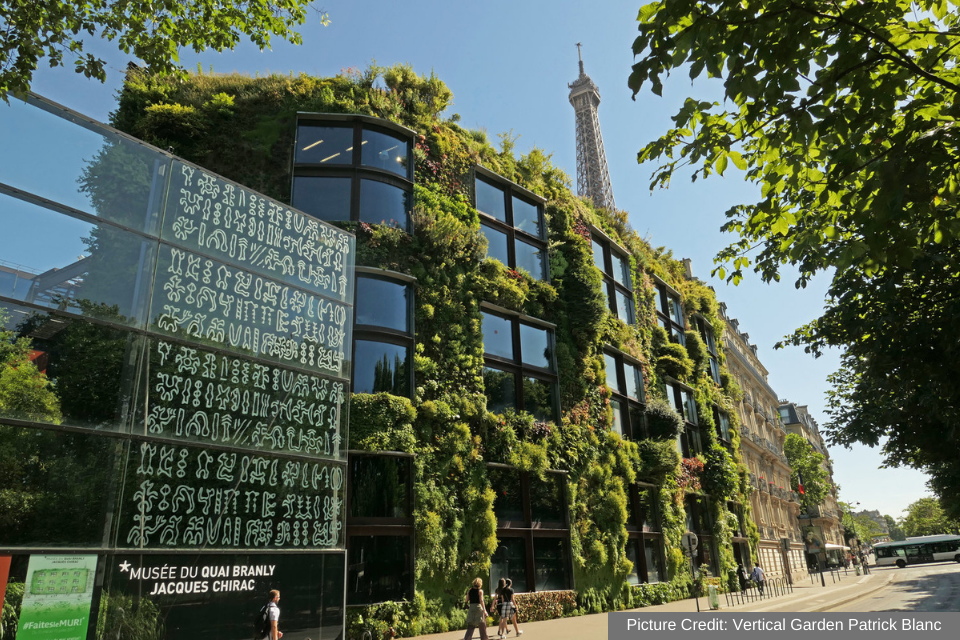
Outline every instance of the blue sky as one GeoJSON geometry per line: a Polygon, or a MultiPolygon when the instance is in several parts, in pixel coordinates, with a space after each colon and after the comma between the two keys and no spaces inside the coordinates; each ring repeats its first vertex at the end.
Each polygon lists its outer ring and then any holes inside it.
{"type": "MultiPolygon", "coordinates": [[[[435,72],[452,90],[456,100],[449,113],[460,113],[462,126],[485,130],[493,141],[500,132],[513,132],[518,152],[528,152],[534,145],[553,155],[553,161],[575,179],[574,113],[567,99],[568,85],[578,75],[576,42],[582,42],[585,69],[601,90],[600,120],[617,206],[630,212],[631,225],[654,245],[670,247],[676,257],[691,257],[695,275],[709,281],[759,349],[759,356],[770,372],[769,382],[781,397],[808,406],[819,422],[824,423],[826,377],[839,365],[836,353],[815,360],[796,348],[774,351],[774,342],[820,313],[828,283],[822,276],[802,290],[795,289],[789,272],[778,285],[766,285],[751,274],[737,288],[709,277],[714,254],[735,238],[719,233],[728,207],[755,198],[758,191],[731,167],[726,176],[693,182],[678,175],[670,189],[651,193],[648,188],[652,165],[637,165],[636,151],[671,125],[669,120],[687,96],[717,100],[721,95],[717,82],[699,81],[693,85],[684,73],[666,81],[662,99],[644,90],[633,102],[628,84],[639,3],[615,0],[599,3],[577,0],[465,3],[413,0],[402,3],[371,0],[361,3],[334,0],[320,4],[329,13],[330,25],[323,28],[314,15],[302,30],[304,46],[276,43],[272,51],[261,52],[249,44],[224,54],[183,52],[182,59],[187,68],[215,72],[336,74],[349,67],[364,69],[373,59],[382,66],[409,62],[419,73],[435,72]]],[[[831,449],[842,499],[897,516],[909,503],[926,494],[925,476],[910,469],[878,470],[880,454],[865,447],[831,449]]],[[[34,91],[96,119],[107,120],[128,59],[105,43],[92,43],[92,49],[107,57],[109,78],[105,87],[65,69],[40,71],[34,79],[34,91]]]]}

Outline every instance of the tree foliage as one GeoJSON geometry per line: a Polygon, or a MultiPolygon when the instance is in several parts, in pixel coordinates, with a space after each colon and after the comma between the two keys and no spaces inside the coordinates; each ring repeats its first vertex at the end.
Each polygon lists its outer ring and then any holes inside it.
{"type": "Polygon", "coordinates": [[[890,537],[894,541],[903,541],[906,537],[898,521],[889,515],[883,515],[890,537]]]}
{"type": "Polygon", "coordinates": [[[960,524],[957,520],[948,518],[937,499],[930,497],[924,497],[914,502],[907,507],[907,514],[903,519],[901,523],[904,534],[908,537],[944,534],[960,534],[960,524]]]}
{"type": "MultiPolygon", "coordinates": [[[[26,92],[41,59],[46,58],[51,67],[73,64],[76,72],[105,82],[105,60],[85,50],[84,37],[114,41],[122,52],[136,56],[155,71],[170,72],[181,70],[178,63],[180,49],[186,46],[198,52],[208,49],[221,51],[235,47],[244,36],[262,49],[269,48],[273,35],[299,45],[302,40],[295,28],[306,22],[308,0],[243,0],[239,2],[226,2],[222,0],[161,0],[145,3],[128,0],[69,0],[65,2],[46,0],[6,0],[0,3],[0,95],[26,92]]],[[[322,14],[320,23],[327,24],[327,16],[322,14]]]]}
{"type": "Polygon", "coordinates": [[[844,348],[842,368],[832,379],[831,418],[825,430],[832,443],[883,445],[887,464],[916,466],[933,474],[932,486],[956,514],[960,507],[960,431],[957,427],[958,390],[950,382],[960,374],[958,343],[950,328],[957,318],[960,245],[958,92],[960,88],[960,14],[957,0],[834,0],[775,0],[762,2],[731,0],[663,0],[641,8],[630,84],[635,94],[646,84],[660,95],[663,77],[682,68],[694,79],[704,73],[723,82],[724,103],[688,98],[674,118],[674,127],[639,151],[639,162],[659,161],[651,187],[667,186],[676,171],[688,170],[694,179],[724,173],[731,162],[761,189],[760,200],[731,207],[723,229],[741,236],[719,254],[717,273],[736,284],[750,266],[766,281],[779,280],[782,264],[798,269],[797,287],[821,271],[834,274],[825,314],[787,338],[817,356],[829,345],[844,348]]]}
{"type": "Polygon", "coordinates": [[[815,450],[802,436],[795,434],[788,434],[784,442],[784,453],[787,458],[791,471],[790,481],[792,489],[799,492],[802,483],[803,493],[801,497],[801,503],[806,508],[820,505],[825,499],[830,489],[828,473],[823,466],[824,456],[815,450]]]}

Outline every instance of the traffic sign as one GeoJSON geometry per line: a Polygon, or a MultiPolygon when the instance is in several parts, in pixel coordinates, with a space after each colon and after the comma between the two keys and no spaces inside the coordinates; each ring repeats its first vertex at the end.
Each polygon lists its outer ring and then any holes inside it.
{"type": "Polygon", "coordinates": [[[696,553],[698,545],[698,538],[696,534],[691,532],[686,532],[682,538],[682,546],[687,556],[692,556],[696,553]]]}

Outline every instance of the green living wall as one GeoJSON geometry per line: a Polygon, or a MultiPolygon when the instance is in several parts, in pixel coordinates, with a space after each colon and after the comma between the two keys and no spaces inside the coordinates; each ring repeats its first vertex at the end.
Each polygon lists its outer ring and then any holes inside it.
{"type": "Polygon", "coordinates": [[[350,448],[372,451],[401,451],[415,454],[416,595],[411,602],[382,604],[349,611],[347,632],[354,637],[364,628],[393,629],[402,636],[460,628],[466,617],[459,605],[470,579],[489,575],[490,559],[497,545],[494,495],[487,478],[486,463],[500,461],[541,476],[548,468],[567,471],[575,593],[526,594],[525,615],[530,619],[622,609],[686,597],[694,587],[679,542],[685,529],[684,496],[693,492],[707,495],[723,588],[735,588],[731,535],[736,521],[725,508],[729,500],[741,504],[749,516],[748,490],[733,405],[740,393],[721,362],[721,386],[709,377],[707,351],[697,331],[687,331],[686,348],[670,341],[656,322],[654,275],[681,292],[687,317],[699,314],[719,337],[724,329],[713,290],[685,276],[683,265],[663,248],[653,248],[630,229],[625,212],[598,210],[572,193],[569,179],[541,149],[517,158],[511,137],[502,135],[497,149],[483,132],[460,128],[457,114],[443,115],[453,99],[450,91],[436,76],[424,77],[403,65],[348,72],[333,78],[194,74],[186,83],[135,71],[128,76],[112,121],[120,129],[275,198],[289,202],[296,112],[357,113],[395,121],[417,131],[413,236],[383,225],[348,224],[358,237],[358,264],[385,268],[416,276],[416,380],[413,400],[385,394],[355,394],[351,403],[350,448]],[[485,301],[555,323],[562,417],[559,424],[535,422],[530,414],[489,414],[484,391],[480,303],[485,301]],[[478,164],[546,198],[551,282],[540,282],[484,257],[486,243],[470,199],[471,168],[478,164]],[[662,521],[668,582],[632,587],[625,581],[631,567],[625,555],[628,486],[636,481],[654,485],[662,521]],[[610,344],[643,363],[651,439],[632,443],[611,430],[610,393],[605,383],[602,348],[610,344]],[[629,252],[638,323],[631,327],[608,314],[590,244],[590,225],[597,227],[629,252]],[[670,376],[694,388],[705,453],[696,460],[681,461],[674,442],[683,419],[664,401],[663,376],[670,376]],[[712,407],[727,411],[732,424],[733,452],[719,445],[712,407]]]}

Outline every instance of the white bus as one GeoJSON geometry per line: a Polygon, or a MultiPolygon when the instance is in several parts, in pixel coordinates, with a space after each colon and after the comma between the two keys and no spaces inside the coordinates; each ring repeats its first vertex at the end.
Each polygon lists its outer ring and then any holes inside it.
{"type": "Polygon", "coordinates": [[[926,563],[950,561],[960,562],[960,535],[938,535],[908,538],[904,541],[881,543],[876,544],[873,548],[875,553],[877,566],[896,566],[902,568],[908,565],[926,563]]]}

